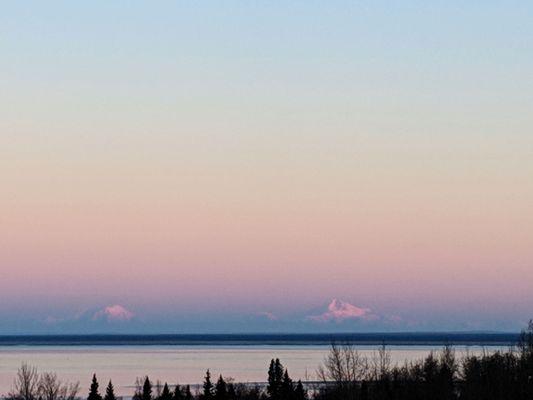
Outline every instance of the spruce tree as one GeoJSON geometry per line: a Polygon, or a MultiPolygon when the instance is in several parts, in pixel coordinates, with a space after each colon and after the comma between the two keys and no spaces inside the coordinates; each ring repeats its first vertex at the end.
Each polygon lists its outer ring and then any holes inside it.
{"type": "Polygon", "coordinates": [[[268,374],[268,382],[267,391],[268,397],[272,400],[280,400],[282,395],[282,387],[284,375],[284,369],[279,359],[272,359],[269,367],[268,374]]]}
{"type": "Polygon", "coordinates": [[[159,398],[161,400],[172,400],[172,394],[171,394],[167,383],[165,382],[163,389],[159,398]]]}
{"type": "Polygon", "coordinates": [[[110,380],[106,389],[106,393],[104,397],[104,400],[116,400],[116,397],[114,391],[114,387],[111,380],[110,380]]]}
{"type": "Polygon", "coordinates": [[[227,400],[227,387],[226,383],[223,378],[221,374],[216,384],[215,391],[215,398],[218,400],[227,400]]]}
{"type": "Polygon", "coordinates": [[[272,359],[269,366],[268,373],[268,381],[267,392],[270,397],[272,397],[274,386],[274,361],[275,363],[274,359],[272,359]]]}
{"type": "Polygon", "coordinates": [[[96,374],[93,374],[92,382],[90,388],[89,394],[87,400],[102,400],[102,398],[100,394],[99,393],[99,384],[96,377],[96,374]]]}
{"type": "Polygon", "coordinates": [[[276,399],[280,399],[281,397],[282,385],[284,373],[284,369],[278,357],[275,361],[274,375],[275,379],[276,391],[277,396],[276,399]]]}
{"type": "Polygon", "coordinates": [[[276,360],[272,359],[269,366],[268,373],[268,378],[267,393],[270,399],[274,400],[277,399],[278,395],[278,389],[276,380],[275,367],[275,361],[276,360]]]}
{"type": "Polygon", "coordinates": [[[137,377],[135,381],[135,386],[134,395],[132,396],[132,400],[142,400],[142,391],[144,380],[144,378],[138,377],[137,377]]]}
{"type": "Polygon", "coordinates": [[[298,380],[295,390],[294,395],[295,400],[307,400],[307,393],[303,387],[301,380],[298,380]]]}
{"type": "Polygon", "coordinates": [[[142,400],[152,400],[152,384],[149,379],[147,375],[146,377],[143,385],[142,394],[142,400]]]}
{"type": "Polygon", "coordinates": [[[285,369],[282,382],[281,385],[281,398],[284,400],[291,400],[294,396],[293,397],[294,393],[293,383],[290,377],[289,376],[288,371],[289,370],[285,369]]]}
{"type": "Polygon", "coordinates": [[[182,392],[181,388],[179,384],[176,384],[174,391],[174,395],[173,396],[174,400],[183,400],[184,396],[182,392]]]}
{"type": "Polygon", "coordinates": [[[186,400],[192,400],[193,398],[190,388],[190,385],[186,385],[185,389],[184,398],[186,400]]]}
{"type": "Polygon", "coordinates": [[[211,376],[209,368],[206,372],[206,375],[204,379],[203,388],[203,397],[204,399],[208,399],[212,398],[213,392],[213,385],[211,381],[211,376]]]}

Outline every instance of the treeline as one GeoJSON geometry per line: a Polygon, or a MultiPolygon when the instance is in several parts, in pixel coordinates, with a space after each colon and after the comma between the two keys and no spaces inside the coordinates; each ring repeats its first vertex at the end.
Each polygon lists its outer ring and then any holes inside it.
{"type": "MultiPolygon", "coordinates": [[[[206,372],[201,390],[191,391],[190,385],[183,385],[176,384],[171,386],[167,383],[162,384],[158,381],[154,384],[148,376],[136,379],[135,390],[131,400],[291,400],[308,400],[308,394],[300,380],[296,383],[290,378],[288,370],[284,368],[279,359],[272,359],[268,372],[268,382],[266,389],[259,386],[252,387],[242,383],[236,383],[230,378],[224,378],[221,374],[214,383],[209,369],[206,372]]],[[[55,374],[46,372],[40,375],[35,368],[24,363],[18,371],[13,384],[13,389],[4,399],[9,400],[80,400],[79,391],[79,383],[71,384],[64,384],[55,374]]],[[[104,395],[101,394],[100,387],[96,374],[94,374],[91,383],[87,400],[118,400],[112,381],[108,382],[104,395]]]]}
{"type": "Polygon", "coordinates": [[[504,352],[485,352],[480,355],[469,354],[458,360],[452,348],[447,346],[437,354],[431,353],[423,360],[407,363],[402,366],[392,365],[390,354],[384,346],[372,358],[362,357],[352,345],[338,346],[334,345],[318,372],[323,383],[314,394],[315,400],[533,400],[533,322],[530,322],[527,330],[522,333],[520,341],[516,347],[504,352]]]}
{"type": "MultiPolygon", "coordinates": [[[[447,346],[439,353],[430,353],[424,360],[397,365],[392,364],[390,352],[384,346],[371,357],[362,356],[352,344],[334,345],[317,372],[319,381],[305,387],[301,381],[293,382],[288,371],[277,358],[270,361],[266,387],[251,387],[220,375],[217,380],[212,379],[210,371],[206,371],[202,387],[192,393],[190,385],[183,386],[154,383],[147,377],[137,379],[133,400],[340,400],[533,400],[533,322],[530,322],[527,330],[523,332],[518,345],[503,352],[485,352],[480,355],[468,354],[460,359],[456,357],[453,348],[447,346]]],[[[63,384],[54,373],[38,374],[35,368],[23,365],[19,370],[15,379],[12,392],[7,396],[8,400],[78,400],[79,384],[63,384]]],[[[93,376],[87,400],[117,400],[112,382],[108,383],[104,396],[100,394],[97,376],[93,376]]]]}
{"type": "MultiPolygon", "coordinates": [[[[279,359],[272,359],[268,372],[268,383],[265,390],[258,386],[253,387],[240,383],[236,383],[230,378],[224,378],[221,374],[216,381],[213,381],[209,368],[206,372],[201,389],[193,394],[189,385],[174,384],[172,390],[168,383],[161,384],[160,382],[153,383],[148,376],[136,380],[134,393],[132,400],[242,400],[308,400],[308,394],[300,380],[295,383],[290,377],[287,369],[283,367],[279,359]]],[[[112,381],[108,384],[105,396],[101,396],[98,389],[99,385],[95,375],[89,393],[88,400],[116,400],[112,381]]]]}

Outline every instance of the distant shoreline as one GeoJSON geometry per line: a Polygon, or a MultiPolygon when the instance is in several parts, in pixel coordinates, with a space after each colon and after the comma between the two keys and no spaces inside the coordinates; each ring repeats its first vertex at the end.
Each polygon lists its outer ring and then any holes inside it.
{"type": "Polygon", "coordinates": [[[515,345],[519,339],[519,333],[482,333],[436,332],[434,333],[345,333],[315,334],[311,333],[301,334],[159,334],[155,335],[143,334],[102,334],[80,335],[0,335],[0,346],[127,346],[152,346],[156,345],[177,346],[231,346],[288,345],[297,346],[318,345],[328,345],[334,342],[340,343],[347,342],[357,345],[379,345],[383,344],[396,346],[437,345],[492,346],[515,345]]]}

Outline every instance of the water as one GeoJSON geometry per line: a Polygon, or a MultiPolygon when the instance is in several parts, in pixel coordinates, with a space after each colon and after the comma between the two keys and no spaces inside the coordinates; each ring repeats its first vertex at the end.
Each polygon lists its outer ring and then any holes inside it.
{"type": "MultiPolygon", "coordinates": [[[[262,382],[266,380],[269,361],[273,358],[280,358],[293,379],[312,380],[316,378],[316,369],[323,360],[329,349],[329,345],[212,345],[92,345],[0,345],[0,394],[6,394],[10,389],[17,369],[23,361],[35,366],[41,371],[55,371],[61,380],[71,382],[79,381],[82,389],[80,396],[87,393],[92,374],[96,373],[103,392],[109,379],[113,380],[117,394],[123,396],[132,395],[135,378],[147,375],[154,381],[159,380],[170,383],[191,384],[200,383],[208,367],[215,378],[220,374],[226,377],[231,377],[240,382],[262,382]]],[[[402,363],[406,361],[421,359],[433,350],[440,350],[442,345],[389,346],[393,363],[402,363]]],[[[478,346],[461,346],[454,349],[459,357],[467,352],[478,353],[483,349],[478,346]]],[[[362,345],[357,347],[363,355],[371,356],[376,352],[378,345],[362,345]]]]}

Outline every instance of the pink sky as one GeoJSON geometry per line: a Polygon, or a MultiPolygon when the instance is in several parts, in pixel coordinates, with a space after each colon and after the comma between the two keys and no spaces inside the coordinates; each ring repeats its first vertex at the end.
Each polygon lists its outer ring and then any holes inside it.
{"type": "MultiPolygon", "coordinates": [[[[188,151],[199,157],[180,157],[181,147],[171,138],[161,137],[144,158],[139,155],[144,146],[130,148],[121,160],[122,147],[106,148],[104,140],[70,139],[80,157],[73,157],[71,152],[48,150],[45,138],[30,144],[37,157],[26,154],[29,142],[11,135],[11,149],[1,171],[4,195],[0,200],[2,224],[0,230],[0,294],[5,298],[31,310],[49,304],[49,309],[34,312],[41,317],[118,304],[144,312],[209,313],[229,309],[248,314],[263,312],[303,312],[325,305],[333,298],[342,298],[362,308],[380,309],[383,314],[412,316],[414,320],[425,319],[421,312],[433,307],[444,313],[468,310],[475,316],[511,315],[517,326],[529,317],[533,272],[531,267],[533,215],[530,209],[533,192],[525,147],[529,139],[522,139],[523,147],[484,148],[478,144],[442,139],[433,145],[429,139],[411,150],[404,150],[402,143],[377,145],[381,139],[327,138],[339,141],[324,150],[314,149],[313,143],[295,145],[298,139],[280,138],[286,149],[263,154],[262,140],[258,139],[257,159],[236,148],[220,160],[217,151],[201,160],[206,142],[190,146],[188,151]],[[177,158],[166,156],[166,148],[176,146],[177,158]],[[95,156],[83,158],[84,149],[91,146],[95,156]],[[446,145],[453,146],[460,157],[441,148],[446,145]],[[495,154],[502,166],[493,162],[495,154]]],[[[52,134],[57,146],[67,138],[52,134]]]]}
{"type": "Polygon", "coordinates": [[[163,5],[146,10],[139,5],[97,13],[84,4],[58,8],[36,4],[32,19],[18,5],[11,6],[2,39],[5,44],[0,120],[0,317],[9,322],[4,329],[47,329],[46,321],[85,321],[86,325],[67,329],[91,330],[91,324],[119,318],[125,325],[144,322],[165,330],[180,330],[187,324],[211,331],[221,324],[193,325],[217,316],[228,321],[262,320],[247,324],[256,329],[311,330],[324,319],[327,329],[389,329],[391,321],[401,321],[397,329],[517,329],[533,316],[533,143],[531,114],[533,57],[521,47],[532,29],[526,13],[493,7],[481,14],[473,3],[457,11],[431,4],[414,14],[402,9],[393,13],[378,4],[367,9],[344,5],[326,14],[317,5],[295,5],[291,13],[279,5],[248,5],[246,12],[231,14],[219,6],[195,11],[183,5],[163,5]],[[338,318],[356,309],[377,317],[369,320],[338,318]],[[494,32],[495,21],[512,21],[505,30],[494,32]],[[328,310],[333,298],[345,303],[328,310]]]}

